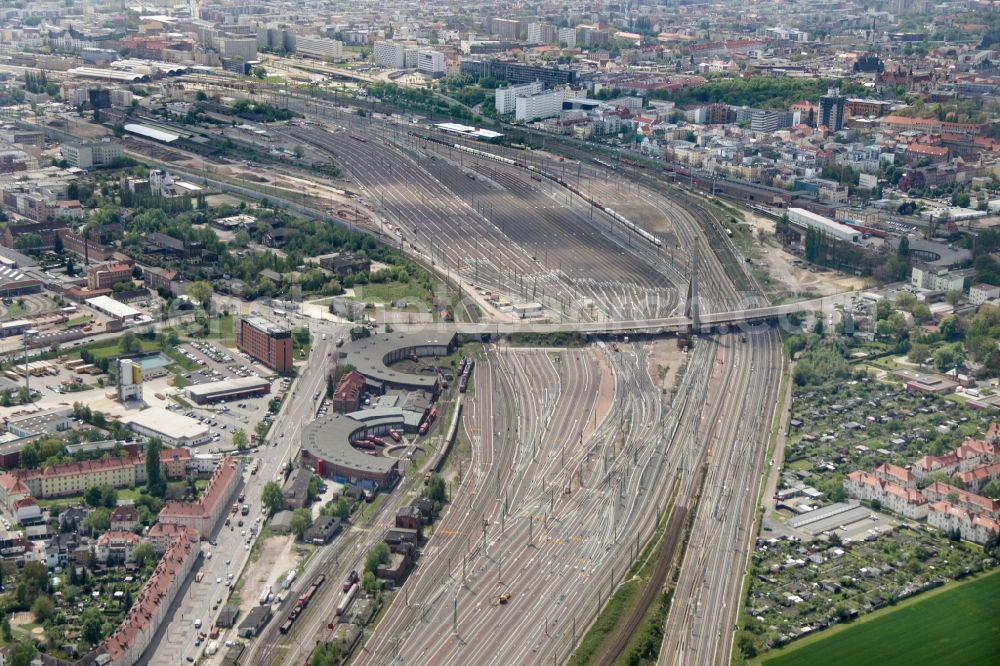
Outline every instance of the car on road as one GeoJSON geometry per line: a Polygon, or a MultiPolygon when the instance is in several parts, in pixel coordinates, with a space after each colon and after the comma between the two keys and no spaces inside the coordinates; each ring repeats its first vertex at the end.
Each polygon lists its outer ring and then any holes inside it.
{"type": "Polygon", "coordinates": [[[218,584],[222,582],[222,578],[221,577],[217,577],[216,579],[216,583],[218,584]]]}

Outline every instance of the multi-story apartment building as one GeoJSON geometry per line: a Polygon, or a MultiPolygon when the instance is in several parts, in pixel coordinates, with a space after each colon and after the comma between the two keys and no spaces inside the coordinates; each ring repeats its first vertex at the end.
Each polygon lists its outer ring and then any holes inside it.
{"type": "Polygon", "coordinates": [[[157,520],[162,523],[179,523],[195,529],[204,539],[209,537],[222,516],[227,510],[241,480],[241,464],[234,458],[226,458],[215,470],[200,500],[194,503],[178,502],[168,502],[161,511],[157,520]]]}
{"type": "Polygon", "coordinates": [[[516,101],[517,97],[534,95],[543,92],[545,86],[540,82],[534,82],[526,84],[495,89],[495,106],[498,113],[503,114],[509,114],[514,113],[516,106],[516,101]]]}
{"type": "Polygon", "coordinates": [[[198,537],[186,529],[172,536],[152,575],[137,597],[121,623],[110,637],[94,649],[85,659],[92,657],[93,663],[103,663],[109,666],[132,666],[140,662],[145,652],[162,623],[178,592],[183,586],[191,569],[201,554],[198,544],[198,537]]]}
{"type": "Polygon", "coordinates": [[[564,96],[561,91],[556,90],[528,96],[520,96],[515,99],[515,118],[520,121],[531,121],[537,119],[544,119],[557,116],[561,113],[564,96]]]}
{"type": "Polygon", "coordinates": [[[294,50],[297,55],[324,60],[338,61],[344,58],[342,41],[312,36],[295,35],[294,40],[294,50]]]}
{"type": "Polygon", "coordinates": [[[398,43],[385,41],[376,41],[373,48],[374,64],[379,67],[398,69],[406,68],[406,46],[398,43]]]}
{"type": "Polygon", "coordinates": [[[421,73],[436,77],[444,75],[446,70],[444,57],[443,53],[436,51],[423,49],[418,51],[416,69],[421,73]]]}
{"type": "Polygon", "coordinates": [[[843,129],[847,101],[846,97],[841,95],[838,89],[830,89],[827,94],[820,98],[819,108],[818,125],[826,127],[835,132],[843,129]]]}
{"type": "Polygon", "coordinates": [[[929,525],[948,532],[958,532],[962,539],[978,543],[984,543],[994,536],[1000,533],[1000,522],[990,517],[971,513],[962,507],[941,500],[930,505],[927,520],[929,525]]]}

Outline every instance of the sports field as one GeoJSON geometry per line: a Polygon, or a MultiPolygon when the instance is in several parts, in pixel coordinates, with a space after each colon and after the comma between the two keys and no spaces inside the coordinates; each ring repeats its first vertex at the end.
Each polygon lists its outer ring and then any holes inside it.
{"type": "Polygon", "coordinates": [[[811,640],[795,643],[783,650],[761,658],[761,663],[767,666],[840,666],[846,664],[875,664],[881,666],[933,664],[937,666],[972,666],[997,664],[1000,653],[1000,570],[990,574],[900,605],[811,640]]]}

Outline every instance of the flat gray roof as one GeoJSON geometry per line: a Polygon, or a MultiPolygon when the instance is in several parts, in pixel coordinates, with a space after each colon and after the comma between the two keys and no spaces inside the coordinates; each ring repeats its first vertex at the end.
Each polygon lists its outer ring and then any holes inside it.
{"type": "Polygon", "coordinates": [[[209,397],[215,395],[224,395],[230,393],[259,389],[270,387],[270,381],[256,377],[238,377],[235,378],[202,384],[187,386],[187,392],[191,396],[209,397]]]}
{"type": "Polygon", "coordinates": [[[435,333],[430,332],[414,334],[383,333],[349,343],[342,352],[344,362],[352,365],[365,377],[399,386],[432,390],[437,382],[437,374],[413,374],[400,372],[386,365],[385,359],[392,353],[401,350],[432,346],[447,346],[453,343],[456,334],[435,333]]]}
{"type": "Polygon", "coordinates": [[[250,316],[243,319],[253,327],[269,335],[276,335],[290,332],[288,328],[280,325],[258,316],[250,316]]]}
{"type": "Polygon", "coordinates": [[[352,433],[369,427],[402,425],[402,418],[393,416],[362,422],[341,414],[332,414],[313,421],[304,427],[301,437],[302,450],[333,464],[373,474],[386,474],[396,466],[397,459],[378,456],[370,456],[366,452],[352,447],[349,442],[352,433]]]}

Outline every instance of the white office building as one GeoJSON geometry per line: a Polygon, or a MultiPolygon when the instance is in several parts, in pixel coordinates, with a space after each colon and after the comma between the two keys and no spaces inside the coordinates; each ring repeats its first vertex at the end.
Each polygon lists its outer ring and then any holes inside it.
{"type": "Polygon", "coordinates": [[[554,90],[533,95],[517,97],[515,101],[515,118],[519,121],[530,121],[558,116],[561,112],[564,97],[562,91],[554,90]]]}
{"type": "Polygon", "coordinates": [[[445,73],[445,62],[444,55],[440,52],[432,50],[420,50],[418,54],[416,67],[419,73],[426,74],[434,77],[443,76],[445,73]]]}
{"type": "Polygon", "coordinates": [[[106,165],[124,156],[122,143],[109,141],[97,141],[95,142],[69,143],[63,144],[62,149],[63,156],[71,166],[83,169],[90,169],[96,166],[106,165]]]}
{"type": "Polygon", "coordinates": [[[406,48],[404,45],[392,42],[378,41],[374,45],[374,62],[376,66],[381,67],[395,69],[403,69],[406,65],[406,48]]]}
{"type": "Polygon", "coordinates": [[[511,114],[515,112],[517,97],[531,96],[540,93],[544,91],[544,84],[538,81],[527,84],[495,89],[495,106],[498,113],[503,114],[511,114]]]}
{"type": "Polygon", "coordinates": [[[575,28],[560,28],[558,31],[558,42],[565,45],[566,48],[575,48],[577,41],[577,33],[575,28]]]}
{"type": "Polygon", "coordinates": [[[324,60],[336,61],[343,60],[343,42],[320,37],[296,35],[294,40],[295,48],[295,53],[300,56],[324,60]]]}

